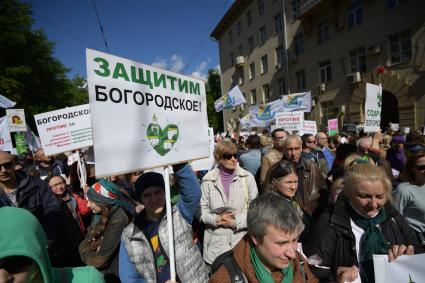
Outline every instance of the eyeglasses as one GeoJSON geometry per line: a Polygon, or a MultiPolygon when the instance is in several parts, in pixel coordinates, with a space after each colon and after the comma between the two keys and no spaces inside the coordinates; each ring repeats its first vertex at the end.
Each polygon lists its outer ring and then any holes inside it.
{"type": "Polygon", "coordinates": [[[315,140],[312,140],[308,141],[305,142],[309,143],[315,143],[317,141],[315,140]]]}
{"type": "Polygon", "coordinates": [[[415,168],[420,171],[424,171],[425,169],[425,164],[421,164],[419,165],[415,165],[415,168]]]}
{"type": "Polygon", "coordinates": [[[228,153],[224,153],[222,157],[223,159],[227,160],[231,160],[232,158],[232,157],[236,159],[237,159],[237,155],[236,153],[234,154],[228,153]]]}
{"type": "Polygon", "coordinates": [[[3,169],[9,170],[11,169],[13,165],[13,161],[11,161],[1,164],[0,165],[0,170],[2,166],[3,167],[5,168],[3,169]]]}

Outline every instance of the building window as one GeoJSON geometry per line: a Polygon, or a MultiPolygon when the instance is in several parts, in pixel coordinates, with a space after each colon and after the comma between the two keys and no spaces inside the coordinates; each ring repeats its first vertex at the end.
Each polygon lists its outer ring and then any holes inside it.
{"type": "Polygon", "coordinates": [[[252,36],[248,38],[248,41],[249,53],[252,53],[254,49],[254,40],[252,36]]]}
{"type": "Polygon", "coordinates": [[[267,73],[268,71],[268,57],[269,56],[265,55],[261,57],[261,74],[267,73]]]}
{"type": "Polygon", "coordinates": [[[404,4],[408,2],[410,0],[387,0],[387,5],[389,9],[393,9],[399,7],[399,6],[404,4]]]}
{"type": "Polygon", "coordinates": [[[295,73],[296,80],[297,84],[297,90],[300,91],[305,90],[306,86],[306,82],[305,71],[304,69],[295,73]]]}
{"type": "Polygon", "coordinates": [[[228,37],[229,35],[229,43],[232,44],[233,42],[233,37],[232,30],[229,30],[228,37]]]}
{"type": "Polygon", "coordinates": [[[239,74],[239,85],[242,85],[244,82],[244,70],[245,69],[241,68],[239,74]]]}
{"type": "Polygon", "coordinates": [[[411,37],[410,32],[409,30],[405,30],[389,36],[390,44],[391,59],[391,63],[397,63],[405,61],[411,58],[412,51],[411,42],[411,37]]]}
{"type": "Polygon", "coordinates": [[[264,4],[264,0],[258,0],[258,5],[259,13],[260,17],[263,13],[264,15],[264,9],[265,11],[264,4]]]}
{"type": "Polygon", "coordinates": [[[251,80],[255,78],[255,63],[251,63],[249,66],[249,79],[251,80]]]}
{"type": "Polygon", "coordinates": [[[329,28],[328,24],[326,20],[322,20],[321,22],[320,20],[317,26],[318,30],[318,43],[321,44],[324,42],[328,41],[330,37],[329,36],[329,28]]]}
{"type": "Polygon", "coordinates": [[[240,36],[242,31],[241,23],[239,20],[236,25],[237,35],[238,36],[240,36]]]}
{"type": "Polygon", "coordinates": [[[234,53],[232,52],[229,54],[230,58],[231,66],[234,66],[235,64],[235,60],[234,53]]]}
{"type": "Polygon", "coordinates": [[[302,54],[304,52],[304,48],[303,35],[304,34],[300,33],[294,37],[294,42],[295,54],[298,55],[302,54]]]}
{"type": "Polygon", "coordinates": [[[263,45],[266,41],[267,36],[266,31],[266,27],[264,26],[263,25],[260,29],[260,45],[263,45]]]}
{"type": "Polygon", "coordinates": [[[244,56],[243,47],[241,44],[238,48],[238,56],[244,56]]]}
{"type": "Polygon", "coordinates": [[[252,23],[252,14],[251,10],[248,10],[246,14],[247,24],[247,26],[250,26],[252,23]]]}
{"type": "Polygon", "coordinates": [[[283,79],[279,79],[278,82],[278,90],[279,96],[285,95],[286,89],[285,80],[283,79]]]}
{"type": "Polygon", "coordinates": [[[293,19],[295,19],[299,17],[300,13],[300,0],[293,0],[291,1],[292,11],[293,19]]]}
{"type": "Polygon", "coordinates": [[[350,30],[362,24],[364,22],[363,21],[362,0],[354,0],[347,10],[347,18],[348,26],[350,30]]]}
{"type": "Polygon", "coordinates": [[[270,85],[266,84],[262,86],[263,102],[265,103],[270,101],[270,93],[269,86],[270,85]]]}
{"type": "Polygon", "coordinates": [[[323,83],[327,83],[332,80],[332,69],[330,60],[326,60],[326,61],[319,63],[320,82],[323,83]]]}
{"type": "Polygon", "coordinates": [[[349,52],[350,58],[350,60],[351,72],[365,72],[366,70],[366,55],[365,48],[366,47],[362,46],[352,50],[349,52]]]}
{"type": "Polygon", "coordinates": [[[282,45],[275,49],[276,63],[276,68],[279,69],[282,67],[283,67],[285,60],[285,51],[282,45]]]}
{"type": "Polygon", "coordinates": [[[250,92],[251,100],[251,104],[255,104],[257,103],[256,90],[257,89],[252,89],[250,92]]]}
{"type": "Polygon", "coordinates": [[[275,31],[277,33],[283,32],[282,31],[282,18],[281,13],[279,13],[274,17],[275,31]]]}

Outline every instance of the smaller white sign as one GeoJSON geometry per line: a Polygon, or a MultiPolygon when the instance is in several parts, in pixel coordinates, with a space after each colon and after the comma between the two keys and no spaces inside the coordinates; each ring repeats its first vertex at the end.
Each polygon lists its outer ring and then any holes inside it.
{"type": "Polygon", "coordinates": [[[27,129],[24,109],[6,109],[7,120],[9,125],[9,128],[10,132],[23,132],[27,131],[27,129]]]}
{"type": "Polygon", "coordinates": [[[390,128],[394,131],[398,131],[399,129],[399,124],[397,123],[390,123],[390,128]]]}
{"type": "Polygon", "coordinates": [[[403,127],[402,129],[402,133],[403,131],[406,135],[407,134],[410,132],[410,127],[403,127]]]}
{"type": "Polygon", "coordinates": [[[417,254],[415,255],[404,255],[400,256],[394,261],[390,263],[387,255],[373,255],[373,260],[375,279],[375,283],[384,283],[417,282],[417,283],[422,282],[425,277],[425,270],[423,264],[425,261],[425,254],[417,254]]]}
{"type": "Polygon", "coordinates": [[[367,133],[372,132],[376,132],[380,129],[381,117],[382,95],[382,86],[366,83],[366,92],[365,115],[365,119],[364,132],[367,133]]]}
{"type": "Polygon", "coordinates": [[[10,133],[8,124],[7,117],[5,116],[0,118],[0,150],[5,151],[12,151],[13,149],[13,147],[10,133]]]}
{"type": "Polygon", "coordinates": [[[76,106],[39,114],[34,116],[39,134],[43,149],[46,155],[52,155],[93,145],[90,115],[90,107],[88,103],[84,105],[76,106]]]}
{"type": "Polygon", "coordinates": [[[304,123],[304,112],[296,111],[294,112],[282,112],[276,113],[276,126],[277,126],[291,133],[295,131],[299,132],[303,131],[304,123]]]}
{"type": "Polygon", "coordinates": [[[304,124],[302,133],[299,134],[309,134],[316,135],[317,133],[317,126],[316,121],[306,120],[304,120],[304,124]]]}
{"type": "Polygon", "coordinates": [[[209,170],[213,167],[215,160],[213,154],[215,145],[214,141],[214,137],[213,128],[209,127],[208,129],[209,145],[210,150],[208,158],[201,159],[192,161],[190,164],[193,170],[194,171],[209,170]]]}

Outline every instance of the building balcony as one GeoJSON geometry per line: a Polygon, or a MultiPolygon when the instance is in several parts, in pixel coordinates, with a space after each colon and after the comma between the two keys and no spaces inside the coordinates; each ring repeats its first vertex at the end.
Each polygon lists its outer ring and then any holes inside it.
{"type": "Polygon", "coordinates": [[[300,3],[300,17],[309,17],[321,12],[322,12],[322,10],[325,5],[326,0],[305,0],[300,3]]]}

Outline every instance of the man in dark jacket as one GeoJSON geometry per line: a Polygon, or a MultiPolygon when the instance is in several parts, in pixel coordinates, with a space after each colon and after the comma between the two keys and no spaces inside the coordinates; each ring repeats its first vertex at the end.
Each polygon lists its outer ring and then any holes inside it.
{"type": "Polygon", "coordinates": [[[293,163],[296,169],[298,177],[298,187],[295,200],[300,206],[304,210],[311,216],[317,218],[325,210],[329,196],[326,184],[325,179],[318,166],[315,162],[308,159],[301,158],[302,146],[302,142],[300,137],[296,135],[288,135],[284,142],[284,147],[285,151],[282,159],[286,160],[293,163]]]}
{"type": "Polygon", "coordinates": [[[59,229],[63,215],[60,207],[52,192],[48,188],[46,184],[39,178],[33,178],[22,172],[15,172],[13,156],[6,151],[0,151],[0,207],[9,206],[24,208],[31,212],[38,220],[41,224],[47,236],[48,242],[51,250],[59,238],[59,229]]]}

